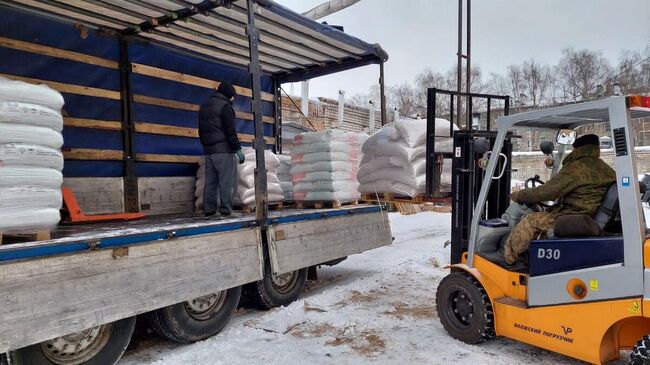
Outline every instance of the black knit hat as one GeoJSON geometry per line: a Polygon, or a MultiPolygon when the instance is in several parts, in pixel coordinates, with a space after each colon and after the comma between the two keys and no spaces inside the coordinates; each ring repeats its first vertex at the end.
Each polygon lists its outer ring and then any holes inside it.
{"type": "Polygon", "coordinates": [[[233,98],[237,95],[236,91],[232,84],[231,84],[227,82],[221,82],[217,90],[217,92],[225,96],[229,99],[233,98]]]}
{"type": "Polygon", "coordinates": [[[600,144],[600,140],[598,136],[594,134],[588,134],[578,138],[574,141],[573,146],[574,148],[578,148],[586,145],[590,145],[599,146],[600,144]]]}

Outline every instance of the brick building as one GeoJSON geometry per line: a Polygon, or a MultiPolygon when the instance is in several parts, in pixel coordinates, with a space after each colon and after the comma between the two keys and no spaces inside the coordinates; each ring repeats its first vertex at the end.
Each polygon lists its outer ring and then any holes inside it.
{"type": "MultiPolygon", "coordinates": [[[[292,96],[293,104],[289,98],[290,97],[282,96],[282,118],[283,122],[292,122],[303,126],[311,130],[315,129],[322,130],[337,127],[349,131],[373,133],[381,127],[381,112],[378,107],[375,111],[375,125],[373,131],[369,131],[370,109],[346,104],[344,108],[344,116],[342,125],[338,127],[338,101],[333,99],[325,98],[321,97],[316,100],[309,100],[309,112],[307,115],[309,121],[301,114],[298,107],[301,105],[301,98],[292,96]]],[[[391,112],[387,112],[387,119],[386,123],[392,122],[395,115],[391,112]]]]}

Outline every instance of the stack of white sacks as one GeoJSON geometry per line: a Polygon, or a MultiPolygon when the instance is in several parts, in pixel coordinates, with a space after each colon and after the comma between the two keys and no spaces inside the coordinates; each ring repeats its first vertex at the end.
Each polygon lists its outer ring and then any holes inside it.
{"type": "MultiPolygon", "coordinates": [[[[254,172],[256,165],[255,150],[248,147],[242,149],[245,155],[245,162],[238,165],[238,184],[233,203],[236,206],[255,206],[255,185],[254,172]]],[[[280,163],[279,158],[272,152],[266,149],[265,154],[265,162],[267,174],[268,204],[275,204],[283,202],[285,198],[279,181],[277,176],[280,163]]],[[[199,168],[197,172],[197,177],[195,195],[196,198],[195,205],[197,211],[201,211],[203,206],[203,193],[205,181],[205,161],[203,157],[199,160],[199,168]]]]}
{"type": "Polygon", "coordinates": [[[293,185],[291,177],[291,156],[285,155],[277,155],[280,162],[277,172],[277,176],[280,182],[280,184],[283,190],[284,197],[284,201],[287,202],[293,201],[293,185]]]}
{"type": "Polygon", "coordinates": [[[59,211],[62,204],[61,186],[63,181],[62,171],[63,167],[63,157],[61,151],[63,140],[62,134],[63,122],[61,111],[64,101],[60,93],[44,85],[36,85],[0,78],[0,233],[31,233],[52,228],[57,225],[60,219],[59,211]]]}
{"type": "MultiPolygon", "coordinates": [[[[359,189],[360,193],[386,193],[414,197],[424,193],[426,186],[426,120],[419,120],[404,118],[386,125],[367,139],[362,149],[363,155],[358,173],[359,189]]],[[[453,142],[451,138],[443,138],[449,135],[450,122],[444,119],[436,118],[436,134],[435,148],[436,152],[451,152],[453,148],[453,142]]],[[[441,178],[441,191],[449,191],[451,182],[451,159],[446,159],[443,163],[443,170],[441,178]]]]}
{"type": "Polygon", "coordinates": [[[295,136],[293,141],[291,174],[293,183],[293,197],[296,202],[309,201],[328,201],[344,203],[354,201],[359,199],[357,175],[361,152],[361,147],[368,137],[365,133],[345,132],[341,130],[330,130],[319,132],[310,132],[295,136]]]}

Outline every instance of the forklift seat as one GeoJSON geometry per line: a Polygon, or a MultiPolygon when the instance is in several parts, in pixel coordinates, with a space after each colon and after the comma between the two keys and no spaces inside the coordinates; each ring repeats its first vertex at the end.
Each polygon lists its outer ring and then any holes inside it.
{"type": "Polygon", "coordinates": [[[593,217],[586,214],[570,214],[561,216],[557,218],[554,229],[554,236],[560,238],[587,237],[603,236],[609,223],[615,219],[619,212],[619,201],[618,196],[617,185],[614,181],[607,189],[601,203],[593,217]]]}

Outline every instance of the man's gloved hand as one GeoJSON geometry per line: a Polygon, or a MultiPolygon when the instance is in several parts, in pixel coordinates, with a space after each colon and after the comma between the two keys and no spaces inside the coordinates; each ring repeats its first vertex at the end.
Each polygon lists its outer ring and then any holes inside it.
{"type": "Polygon", "coordinates": [[[243,164],[245,160],[245,156],[242,150],[240,149],[236,151],[236,154],[238,158],[239,164],[243,164]]]}

